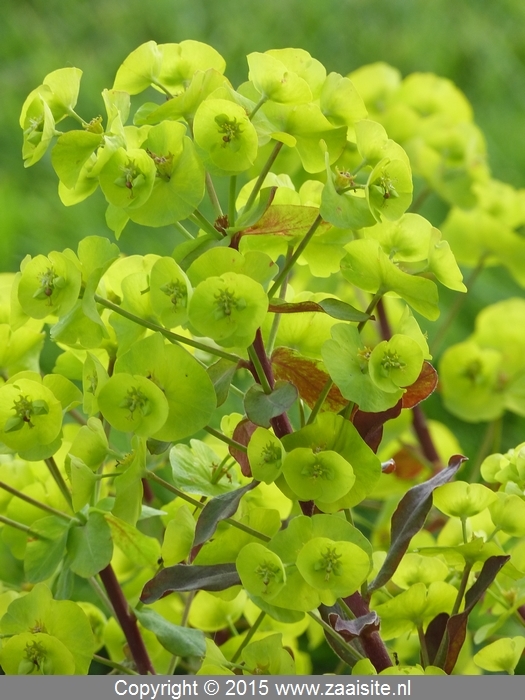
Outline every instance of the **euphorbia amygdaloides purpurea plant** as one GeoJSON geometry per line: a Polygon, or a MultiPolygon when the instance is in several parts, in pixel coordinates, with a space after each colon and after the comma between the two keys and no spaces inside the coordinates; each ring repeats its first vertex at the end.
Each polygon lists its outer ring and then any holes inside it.
{"type": "Polygon", "coordinates": [[[26,167],[50,155],[63,205],[72,206],[92,196],[107,200],[106,224],[93,219],[93,234],[72,249],[25,257],[18,273],[0,275],[0,667],[8,674],[146,673],[230,674],[351,673],[514,673],[525,645],[525,443],[505,453],[467,462],[452,431],[425,416],[424,402],[438,386],[449,414],[470,423],[500,420],[505,411],[525,416],[525,299],[508,299],[483,309],[465,341],[445,348],[436,371],[426,333],[443,346],[451,316],[440,322],[439,287],[449,287],[459,301],[485,265],[504,265],[519,285],[525,285],[525,194],[491,178],[482,137],[465,96],[449,81],[428,73],[402,76],[386,63],[366,66],[345,77],[327,69],[301,48],[248,54],[248,80],[235,89],[224,74],[225,60],[210,46],[190,40],[175,44],[144,43],[119,66],[113,87],[102,92],[102,116],[75,112],[82,73],[77,67],[55,70],[26,98],[20,118],[26,167]],[[128,222],[142,226],[144,241],[162,234],[170,254],[123,255],[112,238],[126,240],[128,222]],[[430,194],[449,212],[439,229],[418,211],[430,194]],[[42,375],[39,360],[44,344],[54,345],[54,370],[42,375]],[[472,270],[466,287],[458,263],[472,270]]]}

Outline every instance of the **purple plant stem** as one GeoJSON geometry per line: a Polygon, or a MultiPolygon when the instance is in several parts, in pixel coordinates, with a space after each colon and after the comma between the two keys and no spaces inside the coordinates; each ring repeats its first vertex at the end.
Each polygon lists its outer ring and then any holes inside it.
{"type": "Polygon", "coordinates": [[[127,601],[124,596],[122,589],[117,579],[111,564],[110,564],[100,572],[100,577],[105,588],[126,639],[138,672],[142,675],[152,674],[155,675],[155,671],[152,664],[137,625],[137,620],[129,608],[127,601]]]}
{"type": "MultiPolygon", "coordinates": [[[[387,649],[378,632],[373,632],[369,634],[360,636],[359,640],[366,655],[374,666],[378,673],[393,666],[393,664],[387,649]]],[[[359,592],[357,592],[343,599],[357,619],[371,612],[368,605],[359,592]]]]}

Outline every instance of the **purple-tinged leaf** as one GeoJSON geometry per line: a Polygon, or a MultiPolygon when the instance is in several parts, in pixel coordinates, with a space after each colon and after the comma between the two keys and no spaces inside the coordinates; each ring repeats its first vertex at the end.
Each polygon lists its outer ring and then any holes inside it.
{"type": "Polygon", "coordinates": [[[353,424],[367,445],[376,453],[378,449],[383,435],[383,426],[386,421],[396,418],[400,415],[402,407],[401,398],[394,406],[384,411],[373,413],[356,410],[351,419],[353,424]]]}
{"type": "MultiPolygon", "coordinates": [[[[446,630],[447,643],[446,654],[443,670],[448,674],[452,673],[466,636],[468,617],[475,606],[480,600],[499,572],[510,559],[510,554],[500,556],[493,556],[486,560],[476,581],[465,595],[465,606],[462,612],[450,617],[447,623],[446,630]]],[[[442,659],[437,659],[438,665],[442,659]]]]}
{"type": "Polygon", "coordinates": [[[392,517],[391,526],[391,544],[383,565],[368,590],[371,592],[381,587],[391,579],[407,549],[413,536],[423,528],[427,516],[432,504],[432,493],[438,487],[450,481],[467,458],[459,454],[450,458],[448,466],[426,481],[413,487],[404,495],[392,517]]]}
{"type": "MultiPolygon", "coordinates": [[[[237,425],[232,436],[233,440],[247,447],[251,437],[257,428],[258,426],[247,419],[242,419],[237,425]]],[[[232,457],[237,461],[241,468],[242,474],[247,477],[251,477],[252,473],[250,464],[247,453],[230,445],[229,450],[232,457]]]]}
{"type": "Polygon", "coordinates": [[[199,590],[214,591],[221,591],[241,583],[235,564],[223,564],[207,566],[190,566],[179,564],[162,570],[146,583],[141,594],[141,603],[150,604],[172,592],[183,592],[199,590]]]}
{"type": "Polygon", "coordinates": [[[262,427],[269,428],[272,419],[286,412],[293,404],[297,400],[298,394],[297,388],[291,382],[282,382],[278,381],[270,394],[264,393],[263,388],[258,384],[252,385],[245,395],[244,404],[246,414],[251,421],[257,425],[262,427]]]}
{"type": "Polygon", "coordinates": [[[445,611],[437,615],[429,624],[425,633],[425,639],[430,663],[433,664],[440,646],[450,616],[445,611]]]}
{"type": "Polygon", "coordinates": [[[350,641],[355,638],[368,635],[379,630],[380,626],[380,621],[377,612],[373,611],[363,616],[352,620],[345,620],[335,613],[329,613],[329,622],[333,629],[340,634],[346,641],[350,641]]]}
{"type": "Polygon", "coordinates": [[[209,540],[214,534],[219,523],[220,522],[234,515],[238,508],[241,498],[249,491],[260,483],[254,480],[249,484],[240,489],[219,495],[208,502],[202,510],[197,522],[193,547],[200,545],[209,540]]]}

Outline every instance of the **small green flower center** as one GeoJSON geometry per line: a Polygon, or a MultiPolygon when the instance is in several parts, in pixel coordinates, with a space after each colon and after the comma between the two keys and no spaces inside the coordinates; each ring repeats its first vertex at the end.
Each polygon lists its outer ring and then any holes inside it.
{"type": "Polygon", "coordinates": [[[233,140],[238,140],[243,132],[239,123],[238,123],[236,118],[230,119],[224,114],[220,114],[215,117],[215,121],[219,128],[219,134],[223,134],[222,138],[224,147],[233,140]]]}
{"type": "Polygon", "coordinates": [[[51,298],[55,290],[61,289],[65,284],[64,278],[56,274],[52,265],[46,271],[38,275],[40,286],[33,294],[33,298],[38,299],[49,299],[49,305],[52,305],[51,298]]]}
{"type": "Polygon", "coordinates": [[[333,480],[333,475],[332,470],[327,467],[320,462],[315,462],[313,465],[309,465],[302,470],[301,474],[310,478],[314,480],[321,479],[331,481],[329,480],[333,480]]]}
{"type": "Polygon", "coordinates": [[[104,130],[102,126],[102,116],[97,116],[92,119],[89,123],[84,126],[84,129],[88,132],[96,134],[103,134],[104,130]]]}
{"type": "Polygon", "coordinates": [[[31,401],[29,397],[20,394],[19,399],[14,402],[12,408],[15,414],[7,420],[3,428],[4,432],[15,432],[22,429],[26,424],[30,428],[34,427],[32,420],[33,416],[46,415],[49,411],[48,406],[46,401],[42,400],[31,401]]]}
{"type": "Polygon", "coordinates": [[[133,198],[133,188],[139,184],[140,184],[139,180],[143,179],[144,176],[133,161],[129,160],[126,165],[120,168],[124,176],[118,178],[115,182],[116,185],[125,187],[131,191],[131,195],[133,198]]]}
{"type": "Polygon", "coordinates": [[[129,410],[130,415],[128,416],[129,420],[133,420],[135,411],[140,411],[144,417],[150,413],[149,400],[145,394],[139,389],[133,387],[128,390],[127,396],[123,399],[119,405],[119,407],[129,410]]]}
{"type": "Polygon", "coordinates": [[[473,383],[479,383],[482,376],[483,367],[482,363],[479,359],[475,359],[470,362],[464,370],[463,375],[473,383]]]}
{"type": "Polygon", "coordinates": [[[148,149],[145,150],[154,162],[157,170],[157,177],[159,177],[166,181],[169,181],[171,177],[171,173],[173,165],[173,154],[169,153],[167,156],[159,155],[153,152],[148,149]]]}
{"type": "Polygon", "coordinates": [[[242,310],[246,308],[246,301],[242,298],[238,298],[235,293],[227,289],[223,289],[214,295],[216,302],[215,320],[219,320],[225,317],[230,317],[234,310],[242,310]]]}
{"type": "Polygon", "coordinates": [[[355,179],[351,172],[337,168],[336,167],[335,186],[337,190],[347,190],[355,187],[355,179]]]}
{"type": "Polygon", "coordinates": [[[398,369],[402,370],[406,367],[406,363],[403,362],[396,351],[386,351],[381,362],[382,367],[387,373],[391,370],[398,369]]]}
{"type": "Polygon", "coordinates": [[[278,461],[281,456],[281,452],[278,447],[278,446],[271,442],[267,442],[269,443],[263,448],[262,453],[262,457],[264,462],[268,464],[278,461]]]}
{"type": "Polygon", "coordinates": [[[382,192],[382,197],[386,200],[399,197],[392,180],[388,176],[383,174],[379,180],[379,187],[382,192]]]}
{"type": "Polygon", "coordinates": [[[257,567],[255,573],[260,576],[265,587],[267,587],[281,572],[280,567],[273,562],[269,561],[265,561],[257,567]]]}
{"type": "Polygon", "coordinates": [[[362,373],[365,373],[367,369],[372,350],[369,346],[365,346],[357,351],[357,356],[360,367],[362,373]]]}
{"type": "Polygon", "coordinates": [[[341,560],[342,555],[338,554],[335,547],[327,547],[325,551],[321,553],[322,558],[313,566],[316,571],[325,571],[325,580],[328,581],[332,574],[336,576],[340,576],[342,572],[340,558],[341,560]]]}
{"type": "Polygon", "coordinates": [[[176,307],[180,307],[185,308],[187,305],[187,287],[181,280],[175,280],[163,286],[160,289],[163,293],[170,297],[172,304],[176,307]]]}

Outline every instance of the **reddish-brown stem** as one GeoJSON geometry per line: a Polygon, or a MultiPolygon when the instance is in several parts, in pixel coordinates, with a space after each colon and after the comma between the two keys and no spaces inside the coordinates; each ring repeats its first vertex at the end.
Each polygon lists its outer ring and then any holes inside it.
{"type": "Polygon", "coordinates": [[[423,454],[427,460],[431,462],[436,470],[442,469],[443,467],[441,460],[438,454],[429,430],[426,418],[419,404],[412,409],[413,419],[413,427],[421,447],[423,454]]]}
{"type": "MultiPolygon", "coordinates": [[[[359,640],[366,655],[379,673],[385,669],[394,666],[387,649],[378,632],[373,632],[369,634],[360,636],[359,640]]],[[[358,591],[350,596],[343,599],[346,604],[357,619],[371,612],[370,611],[368,604],[358,591]]]]}
{"type": "Polygon", "coordinates": [[[100,572],[100,577],[105,588],[123,632],[125,636],[132,656],[139,674],[144,675],[151,674],[155,675],[155,671],[152,664],[142,638],[138,629],[136,618],[130,610],[120,585],[117,579],[111,564],[100,572]]]}

